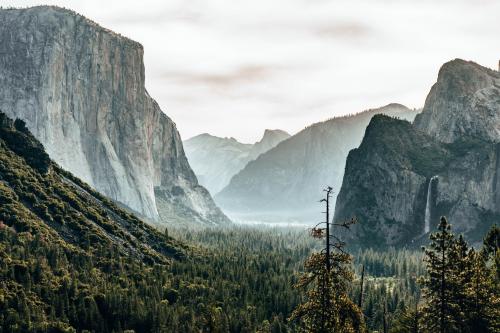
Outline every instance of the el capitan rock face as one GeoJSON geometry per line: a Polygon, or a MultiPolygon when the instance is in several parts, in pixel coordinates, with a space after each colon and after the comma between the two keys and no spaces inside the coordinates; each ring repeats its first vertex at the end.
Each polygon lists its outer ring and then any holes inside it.
{"type": "Polygon", "coordinates": [[[185,157],[180,137],[172,120],[166,116],[144,88],[143,48],[140,44],[110,31],[71,11],[55,7],[42,6],[25,9],[0,9],[0,109],[11,117],[23,119],[31,131],[42,143],[53,160],[85,181],[102,193],[153,220],[187,219],[197,222],[216,223],[228,221],[215,205],[207,191],[200,186],[185,157]],[[158,210],[160,200],[167,213],[158,210]]]}
{"type": "Polygon", "coordinates": [[[382,116],[374,117],[367,129],[361,145],[349,153],[341,190],[337,198],[335,216],[336,221],[355,216],[359,218],[359,223],[352,234],[361,245],[378,247],[388,245],[401,246],[420,242],[425,232],[426,210],[430,227],[430,233],[434,231],[441,215],[446,215],[456,232],[463,233],[473,241],[478,241],[491,224],[500,220],[500,135],[495,134],[500,122],[498,73],[473,63],[455,60],[442,66],[437,82],[431,90],[422,113],[417,116],[413,125],[407,122],[382,116]]]}

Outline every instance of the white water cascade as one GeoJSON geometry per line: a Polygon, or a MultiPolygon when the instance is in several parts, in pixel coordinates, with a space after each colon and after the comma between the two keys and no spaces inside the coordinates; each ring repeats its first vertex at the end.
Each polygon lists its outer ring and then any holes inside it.
{"type": "Polygon", "coordinates": [[[434,180],[438,178],[438,176],[433,176],[429,181],[427,193],[426,205],[425,212],[425,216],[424,233],[428,233],[430,230],[431,208],[430,205],[431,205],[432,193],[432,184],[434,180]]]}

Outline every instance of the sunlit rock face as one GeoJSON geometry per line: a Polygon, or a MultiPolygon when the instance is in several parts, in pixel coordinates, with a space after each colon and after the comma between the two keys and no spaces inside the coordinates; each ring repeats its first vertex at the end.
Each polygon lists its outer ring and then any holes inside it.
{"type": "Polygon", "coordinates": [[[493,142],[500,142],[500,72],[489,69],[472,62],[456,59],[443,65],[439,72],[438,79],[427,97],[423,112],[415,120],[415,127],[427,133],[440,141],[449,143],[466,136],[493,142]]]}
{"type": "Polygon", "coordinates": [[[185,157],[181,140],[172,120],[166,116],[144,88],[143,47],[138,43],[106,29],[76,13],[56,7],[41,6],[27,9],[0,9],[0,108],[11,117],[22,118],[33,133],[43,144],[53,160],[104,194],[148,218],[158,222],[162,220],[162,213],[158,208],[156,191],[170,210],[163,219],[176,218],[208,223],[228,221],[215,205],[207,191],[200,186],[185,157]]]}
{"type": "Polygon", "coordinates": [[[351,235],[363,245],[372,246],[396,245],[401,246],[415,244],[427,239],[425,223],[427,213],[430,224],[430,232],[434,232],[441,215],[447,216],[456,232],[463,233],[473,241],[479,241],[491,224],[500,221],[500,134],[496,133],[500,125],[499,73],[470,62],[455,60],[444,65],[440,71],[437,82],[432,88],[427,98],[423,112],[416,117],[414,124],[386,117],[374,117],[368,127],[360,147],[349,152],[342,188],[337,199],[335,217],[337,221],[356,215],[360,222],[351,235]]]}
{"type": "Polygon", "coordinates": [[[184,141],[184,147],[190,164],[195,172],[200,183],[204,186],[214,195],[228,185],[232,177],[245,167],[245,165],[289,137],[291,136],[283,130],[272,130],[266,129],[261,140],[253,144],[247,144],[241,143],[233,138],[223,138],[210,135],[205,133],[194,137],[184,141]]]}
{"type": "Polygon", "coordinates": [[[280,219],[284,217],[309,222],[321,211],[318,201],[323,195],[322,190],[329,185],[334,188],[335,193],[339,192],[344,172],[345,162],[348,152],[360,144],[366,127],[373,116],[377,114],[385,114],[404,119],[413,120],[418,111],[409,109],[401,104],[390,104],[383,107],[362,112],[357,114],[334,118],[320,123],[313,124],[279,144],[250,163],[242,170],[232,178],[230,183],[215,198],[218,204],[232,213],[240,214],[260,214],[271,219],[280,219]]]}

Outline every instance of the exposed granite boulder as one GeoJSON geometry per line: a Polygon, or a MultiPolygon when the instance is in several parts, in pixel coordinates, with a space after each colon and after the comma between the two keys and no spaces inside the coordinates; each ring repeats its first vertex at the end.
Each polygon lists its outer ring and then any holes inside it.
{"type": "Polygon", "coordinates": [[[23,119],[32,133],[40,140],[53,160],[104,194],[148,218],[157,222],[161,220],[156,201],[155,191],[162,194],[172,212],[165,219],[175,216],[181,219],[212,223],[228,220],[215,205],[207,191],[200,186],[185,157],[181,140],[172,120],[166,116],[144,88],[143,48],[140,44],[104,28],[76,13],[56,7],[41,6],[25,9],[0,9],[0,109],[11,117],[23,119]],[[175,196],[175,200],[169,196],[178,186],[184,192],[175,196]],[[186,209],[191,214],[185,215],[186,209]]]}

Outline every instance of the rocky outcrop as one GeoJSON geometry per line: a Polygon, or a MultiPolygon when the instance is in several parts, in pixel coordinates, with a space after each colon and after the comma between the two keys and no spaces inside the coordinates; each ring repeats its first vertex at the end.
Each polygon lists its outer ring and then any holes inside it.
{"type": "Polygon", "coordinates": [[[252,219],[256,218],[279,219],[309,220],[312,215],[316,213],[319,208],[317,203],[322,194],[322,189],[328,185],[339,191],[344,171],[345,160],[350,149],[358,146],[362,139],[364,131],[370,120],[374,115],[382,113],[407,119],[413,120],[417,112],[399,104],[390,104],[381,108],[370,110],[353,115],[331,119],[327,121],[311,125],[275,147],[248,164],[244,169],[232,178],[230,184],[215,197],[218,204],[235,216],[252,219]]]}
{"type": "Polygon", "coordinates": [[[359,223],[351,234],[362,245],[368,246],[403,245],[415,244],[427,239],[425,227],[426,210],[430,218],[430,232],[434,231],[441,215],[448,217],[456,232],[463,233],[472,241],[479,241],[491,224],[500,220],[500,147],[498,143],[500,136],[495,134],[500,122],[500,111],[498,101],[497,73],[473,63],[457,60],[444,65],[440,72],[437,82],[432,88],[422,113],[416,117],[414,124],[382,116],[374,117],[367,129],[360,147],[351,151],[348,157],[342,187],[336,202],[335,221],[357,216],[359,223]]]}
{"type": "Polygon", "coordinates": [[[423,111],[415,120],[415,127],[443,142],[452,142],[465,136],[472,137],[497,143],[500,139],[500,72],[489,69],[472,62],[456,59],[443,65],[439,72],[438,78],[427,97],[423,111]]]}
{"type": "Polygon", "coordinates": [[[245,165],[289,137],[291,136],[283,130],[272,130],[266,129],[261,140],[253,144],[247,144],[241,143],[233,138],[222,138],[210,135],[205,133],[184,141],[184,146],[188,159],[200,182],[204,186],[213,194],[217,193],[227,185],[233,176],[246,166],[245,165]]]}
{"type": "Polygon", "coordinates": [[[254,144],[249,152],[248,160],[246,164],[250,161],[256,160],[259,156],[268,151],[276,146],[281,142],[289,138],[291,136],[287,132],[278,129],[274,130],[266,129],[264,132],[262,139],[254,144]]]}
{"type": "Polygon", "coordinates": [[[146,217],[158,222],[163,218],[156,201],[161,200],[171,210],[163,216],[164,220],[175,218],[211,223],[228,221],[215,205],[207,191],[200,186],[185,157],[180,137],[172,120],[167,117],[145,90],[144,79],[143,48],[140,44],[110,31],[75,13],[61,8],[43,6],[24,9],[0,9],[0,108],[9,116],[23,119],[34,135],[42,142],[52,159],[102,193],[146,217]]]}

